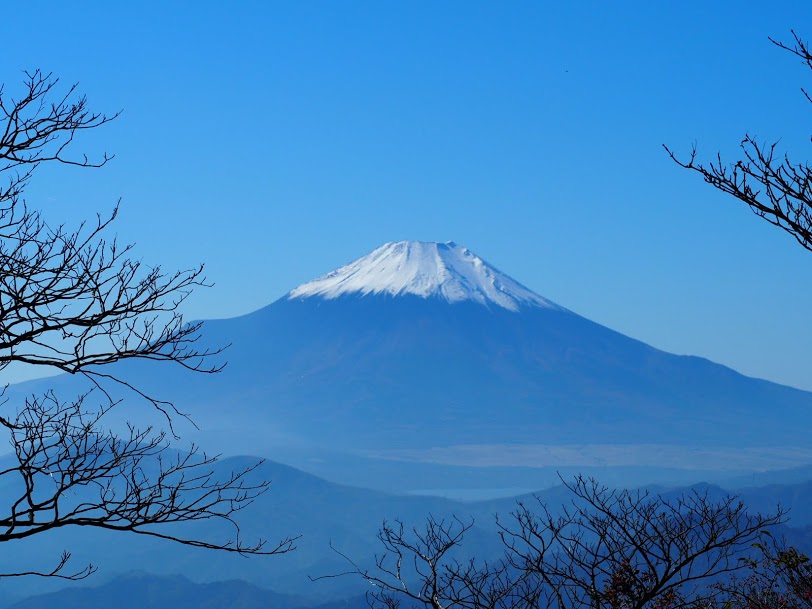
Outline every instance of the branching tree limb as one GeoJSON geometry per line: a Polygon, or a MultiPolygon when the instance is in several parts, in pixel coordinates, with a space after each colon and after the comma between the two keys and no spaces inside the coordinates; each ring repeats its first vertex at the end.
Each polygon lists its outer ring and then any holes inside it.
{"type": "MultiPolygon", "coordinates": [[[[812,251],[812,166],[807,162],[793,162],[788,155],[778,153],[778,143],[766,144],[747,134],[740,144],[744,157],[731,164],[724,162],[720,154],[716,154],[716,159],[705,163],[698,161],[695,145],[687,159],[680,159],[669,147],[664,147],[672,159],[682,167],[697,172],[713,187],[747,204],[755,214],[790,234],[805,249],[812,251]]],[[[725,609],[741,608],[752,609],[809,609],[812,605],[812,566],[809,558],[792,548],[768,538],[753,544],[763,552],[759,559],[742,557],[750,572],[744,578],[737,572],[723,571],[731,577],[717,583],[715,589],[723,595],[714,597],[708,606],[719,606],[725,609]]],[[[770,38],[771,43],[800,59],[808,68],[812,70],[812,47],[795,31],[791,29],[792,41],[787,43],[770,38]]],[[[803,87],[802,92],[808,101],[812,104],[812,95],[803,87]]]]}
{"type": "MultiPolygon", "coordinates": [[[[131,257],[132,247],[104,237],[118,210],[72,229],[49,225],[40,212],[29,208],[22,196],[39,164],[51,162],[83,167],[102,167],[113,157],[105,153],[97,160],[69,155],[76,134],[99,127],[118,117],[93,112],[74,86],[59,94],[58,80],[40,71],[25,72],[21,96],[13,97],[0,85],[0,173],[7,181],[0,186],[0,372],[13,363],[44,367],[87,377],[93,390],[70,401],[59,400],[53,392],[27,398],[23,404],[0,403],[0,430],[4,430],[12,451],[11,459],[0,459],[0,542],[26,538],[65,526],[92,527],[147,535],[199,547],[249,554],[277,554],[293,549],[291,538],[269,546],[263,540],[243,541],[235,515],[267,490],[268,482],[250,483],[246,480],[256,465],[220,479],[213,474],[215,458],[196,450],[180,454],[170,449],[168,435],[158,430],[129,427],[122,435],[109,430],[105,417],[111,410],[123,407],[110,385],[125,385],[132,397],[143,399],[163,413],[171,431],[173,417],[180,414],[175,405],[148,394],[118,377],[110,365],[130,358],[174,362],[193,371],[213,373],[221,369],[208,358],[221,351],[196,348],[201,324],[186,324],[178,309],[194,287],[206,285],[202,267],[169,273],[131,257]],[[232,525],[233,538],[222,543],[181,536],[173,524],[217,519],[232,525]]],[[[51,569],[2,573],[0,577],[30,575],[81,579],[96,570],[92,565],[67,573],[69,555],[66,551],[51,569]]]]}
{"type": "Polygon", "coordinates": [[[535,580],[544,600],[543,605],[560,609],[641,609],[648,607],[675,609],[695,605],[698,600],[708,602],[715,593],[709,584],[743,568],[740,559],[748,556],[752,546],[768,528],[782,521],[782,513],[767,517],[748,514],[744,505],[734,496],[713,502],[707,494],[691,491],[673,499],[652,495],[645,491],[613,491],[591,479],[579,477],[566,485],[573,494],[573,502],[556,515],[540,501],[535,511],[521,503],[508,522],[499,525],[512,567],[535,580]]]}
{"type": "Polygon", "coordinates": [[[371,606],[395,609],[403,599],[419,609],[674,609],[717,606],[719,598],[729,598],[715,582],[743,570],[755,544],[769,527],[782,522],[782,515],[750,516],[735,496],[713,501],[705,493],[689,492],[671,500],[642,491],[613,491],[590,479],[579,477],[567,486],[572,494],[572,503],[554,512],[541,502],[532,509],[522,502],[508,518],[496,521],[505,550],[504,557],[496,562],[464,561],[448,556],[451,550],[460,545],[471,524],[456,519],[449,522],[429,518],[424,530],[405,532],[402,524],[385,525],[378,536],[386,552],[376,557],[374,569],[365,569],[346,557],[351,566],[347,573],[362,577],[375,588],[368,595],[371,606]]]}
{"type": "Polygon", "coordinates": [[[720,592],[712,609],[810,609],[812,605],[812,561],[806,556],[786,544],[785,540],[767,536],[763,541],[754,545],[761,553],[744,561],[747,567],[744,572],[734,574],[728,579],[718,582],[714,587],[720,592]]]}
{"type": "Polygon", "coordinates": [[[507,566],[505,562],[479,564],[474,560],[461,561],[454,556],[465,535],[473,525],[472,521],[464,521],[455,517],[449,520],[439,520],[430,515],[424,528],[407,530],[401,521],[385,522],[377,535],[385,551],[375,557],[375,569],[363,568],[338,550],[333,549],[349,563],[350,569],[343,573],[312,578],[316,580],[351,575],[361,576],[373,588],[366,594],[370,607],[386,609],[398,609],[402,599],[410,600],[410,606],[428,609],[507,609],[513,605],[511,599],[519,588],[508,577],[507,566]]]}
{"type": "MultiPolygon", "coordinates": [[[[730,164],[722,160],[721,154],[717,154],[716,159],[706,163],[698,161],[695,145],[687,159],[680,158],[667,146],[663,146],[677,164],[700,174],[707,183],[745,203],[759,216],[790,234],[803,247],[812,252],[812,168],[808,162],[793,162],[789,157],[778,152],[778,143],[766,144],[747,134],[741,142],[743,158],[730,164]]],[[[792,53],[812,69],[812,49],[796,32],[792,31],[793,43],[787,44],[770,39],[775,45],[792,53]]],[[[808,100],[812,103],[812,97],[802,88],[808,100]]]]}

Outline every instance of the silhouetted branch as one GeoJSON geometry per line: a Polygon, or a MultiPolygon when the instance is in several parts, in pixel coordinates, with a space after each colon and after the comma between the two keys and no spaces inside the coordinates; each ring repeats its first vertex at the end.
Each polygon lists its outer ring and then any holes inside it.
{"type": "MultiPolygon", "coordinates": [[[[268,546],[264,540],[244,541],[235,516],[267,490],[269,482],[249,483],[248,477],[262,462],[220,478],[212,470],[217,459],[194,448],[184,454],[171,450],[165,432],[128,426],[122,435],[104,425],[109,411],[123,406],[111,389],[122,387],[163,414],[174,437],[173,418],[183,415],[173,403],[154,396],[118,376],[110,364],[133,359],[173,362],[195,372],[214,373],[223,368],[209,359],[223,348],[197,348],[201,323],[185,323],[179,309],[194,288],[207,285],[202,266],[187,270],[167,272],[132,257],[132,247],[105,236],[118,212],[118,204],[110,214],[72,228],[51,225],[21,197],[39,164],[51,162],[83,167],[102,167],[113,157],[105,152],[98,160],[68,154],[77,133],[99,127],[118,117],[90,111],[85,97],[77,94],[75,85],[59,94],[58,79],[38,70],[25,73],[21,96],[13,97],[0,85],[0,172],[8,181],[0,187],[0,372],[15,362],[85,376],[93,389],[72,401],[60,401],[53,392],[27,398],[23,404],[0,403],[0,429],[4,430],[14,454],[0,470],[4,493],[0,506],[0,542],[23,539],[66,526],[89,527],[147,535],[192,546],[245,554],[279,554],[293,549],[293,538],[268,546]],[[216,519],[231,526],[232,538],[219,543],[181,535],[177,524],[216,519]]],[[[96,570],[92,565],[70,574],[64,571],[71,555],[66,551],[53,569],[4,573],[0,577],[31,575],[80,580],[96,570]]]]}
{"type": "Polygon", "coordinates": [[[713,501],[704,493],[690,491],[674,499],[651,495],[646,491],[613,491],[591,479],[579,477],[566,485],[573,495],[572,504],[555,515],[541,501],[534,510],[521,503],[507,523],[499,522],[502,538],[508,550],[508,558],[513,568],[536,580],[545,606],[561,609],[608,608],[640,609],[656,602],[666,603],[670,609],[695,605],[698,599],[709,600],[708,584],[719,577],[742,569],[740,559],[749,556],[752,546],[768,528],[783,521],[782,512],[771,516],[751,515],[735,496],[713,501]]]}
{"type": "Polygon", "coordinates": [[[460,545],[472,525],[459,520],[439,521],[430,516],[424,529],[405,531],[403,523],[385,524],[378,535],[385,552],[375,557],[375,568],[364,568],[342,554],[352,568],[336,576],[353,575],[362,577],[375,588],[367,594],[372,606],[394,609],[405,599],[414,607],[430,609],[644,609],[674,609],[715,606],[723,591],[713,585],[719,578],[740,572],[766,529],[782,521],[781,512],[773,516],[749,515],[740,501],[732,496],[713,502],[706,493],[691,491],[671,499],[641,491],[615,491],[583,477],[566,484],[572,495],[572,502],[554,513],[540,501],[532,509],[522,502],[507,519],[497,518],[498,531],[505,549],[504,558],[495,562],[457,559],[449,553],[460,545]]]}
{"type": "Polygon", "coordinates": [[[0,471],[0,479],[9,490],[4,506],[0,506],[0,542],[21,539],[66,526],[84,526],[135,533],[174,541],[182,544],[245,554],[277,554],[293,549],[293,539],[286,539],[270,547],[262,539],[247,544],[240,538],[240,528],[234,516],[267,490],[270,482],[248,483],[247,478],[262,462],[223,477],[216,477],[212,468],[217,459],[199,452],[196,446],[184,454],[171,450],[164,433],[129,426],[125,437],[102,429],[102,418],[118,404],[91,411],[83,407],[88,394],[71,403],[60,402],[51,391],[43,398],[30,398],[14,419],[0,418],[0,424],[9,434],[16,459],[0,471]],[[234,535],[227,541],[212,542],[179,536],[162,525],[213,519],[229,523],[234,535]]]}
{"type": "Polygon", "coordinates": [[[88,577],[97,571],[97,568],[90,563],[80,570],[69,573],[62,573],[71,557],[70,552],[64,551],[55,567],[49,571],[23,571],[8,573],[4,573],[0,572],[0,578],[32,576],[61,579],[71,581],[78,581],[88,577]]]}
{"type": "MultiPolygon", "coordinates": [[[[699,173],[705,181],[715,188],[734,197],[748,205],[755,214],[790,234],[805,249],[812,251],[812,167],[806,162],[794,162],[786,155],[778,154],[778,143],[766,144],[747,133],[740,144],[744,157],[730,164],[723,161],[720,154],[716,154],[716,159],[705,163],[697,161],[696,145],[686,159],[679,158],[668,146],[663,146],[671,158],[682,167],[699,173]]],[[[790,45],[770,39],[776,46],[795,54],[812,70],[812,55],[808,44],[793,30],[794,43],[790,45]]],[[[812,101],[806,90],[801,89],[808,100],[812,101]]]]}
{"type": "Polygon", "coordinates": [[[317,580],[348,575],[359,575],[374,588],[366,594],[370,607],[398,608],[402,599],[409,599],[412,607],[423,607],[427,609],[476,608],[496,609],[509,607],[508,596],[514,593],[514,587],[508,578],[505,564],[457,560],[452,551],[459,546],[465,534],[473,525],[472,521],[467,522],[455,517],[449,520],[438,520],[430,515],[424,528],[406,530],[402,522],[384,523],[377,536],[385,551],[375,557],[375,569],[363,568],[338,550],[333,549],[348,562],[351,568],[343,573],[310,579],[317,580]]]}

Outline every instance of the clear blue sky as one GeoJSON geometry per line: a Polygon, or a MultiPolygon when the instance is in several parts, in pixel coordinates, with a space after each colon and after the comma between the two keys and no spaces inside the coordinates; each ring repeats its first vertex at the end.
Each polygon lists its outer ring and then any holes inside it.
{"type": "Polygon", "coordinates": [[[137,242],[139,256],[170,269],[204,262],[216,287],[197,293],[186,309],[193,318],[228,317],[256,310],[299,284],[395,239],[455,240],[539,293],[585,316],[665,350],[702,355],[746,373],[812,389],[812,257],[789,238],[670,162],[660,145],[666,143],[685,153],[696,140],[703,156],[733,152],[745,132],[777,140],[798,159],[811,158],[812,110],[799,91],[812,74],[766,37],[788,38],[792,27],[812,38],[812,4],[796,2],[479,2],[466,0],[381,2],[18,2],[6,23],[0,73],[11,91],[23,68],[51,70],[66,83],[78,82],[95,109],[124,112],[116,122],[83,138],[76,149],[115,152],[116,160],[101,171],[43,169],[28,191],[29,204],[44,208],[51,218],[72,221],[109,209],[120,196],[123,208],[116,230],[122,240],[137,242]]]}

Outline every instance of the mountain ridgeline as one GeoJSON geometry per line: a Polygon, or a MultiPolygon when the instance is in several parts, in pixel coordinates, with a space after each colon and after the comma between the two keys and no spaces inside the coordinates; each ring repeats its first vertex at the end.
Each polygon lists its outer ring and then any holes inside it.
{"type": "Polygon", "coordinates": [[[423,447],[481,443],[618,444],[655,443],[738,446],[806,445],[812,416],[812,394],[745,376],[701,358],[668,354],[588,320],[537,295],[458,245],[404,242],[385,245],[364,258],[298,288],[266,308],[240,318],[206,323],[207,340],[233,343],[221,386],[229,390],[236,385],[253,388],[255,396],[232,404],[230,410],[251,421],[259,414],[289,435],[339,447],[423,447]]]}
{"type": "MultiPolygon", "coordinates": [[[[121,375],[154,394],[173,399],[194,417],[204,432],[201,444],[228,452],[261,454],[284,460],[291,447],[306,457],[311,449],[357,454],[361,451],[426,451],[440,447],[493,445],[726,447],[730,449],[808,449],[812,412],[812,393],[745,376],[702,358],[672,355],[594,323],[536,294],[463,247],[452,243],[399,242],[387,244],[362,258],[295,289],[266,308],[238,318],[204,323],[204,344],[231,346],[224,355],[229,364],[220,375],[203,376],[149,363],[128,363],[118,369],[121,375]]],[[[47,386],[68,382],[64,378],[44,380],[47,386]]]]}

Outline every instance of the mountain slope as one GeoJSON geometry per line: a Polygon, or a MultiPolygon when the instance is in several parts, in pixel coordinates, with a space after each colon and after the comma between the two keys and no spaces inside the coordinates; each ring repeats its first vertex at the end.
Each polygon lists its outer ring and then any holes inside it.
{"type": "Polygon", "coordinates": [[[230,367],[222,376],[233,384],[251,383],[260,392],[246,402],[233,404],[230,412],[277,417],[290,432],[319,441],[345,442],[347,446],[428,446],[488,442],[596,443],[691,442],[758,445],[806,441],[807,435],[796,425],[787,427],[786,420],[809,421],[812,403],[808,393],[749,378],[700,358],[674,356],[652,348],[572,314],[555,310],[533,309],[518,314],[462,302],[454,305],[416,297],[370,296],[359,298],[284,300],[238,321],[206,324],[210,337],[231,338],[230,367]],[[761,416],[769,408],[774,421],[761,416]]]}
{"type": "MultiPolygon", "coordinates": [[[[503,550],[494,516],[498,513],[507,524],[519,498],[533,511],[540,503],[548,506],[554,515],[563,506],[571,506],[572,494],[561,485],[529,496],[465,503],[429,497],[403,497],[333,484],[280,464],[265,463],[255,475],[274,480],[270,491],[239,516],[245,538],[262,535],[272,540],[284,535],[301,534],[297,550],[284,556],[247,558],[182,546],[160,540],[82,528],[69,528],[22,542],[11,542],[0,557],[2,571],[49,564],[66,548],[74,552],[73,567],[78,567],[91,560],[101,569],[90,581],[70,583],[49,579],[4,578],[0,583],[0,607],[25,597],[65,588],[62,592],[21,602],[16,609],[50,606],[102,606],[117,594],[122,599],[115,606],[183,607],[186,601],[199,601],[203,607],[211,599],[235,598],[234,606],[252,607],[267,601],[269,607],[292,607],[357,596],[369,587],[356,577],[330,578],[312,582],[308,577],[345,572],[346,561],[330,549],[331,545],[363,566],[370,565],[381,548],[374,535],[384,520],[402,520],[407,528],[422,527],[429,513],[439,520],[454,515],[475,522],[458,551],[460,558],[492,559],[501,556],[503,550]],[[305,598],[301,600],[270,593],[268,589],[305,598]],[[134,568],[144,573],[131,574],[134,568]]],[[[772,514],[777,500],[790,510],[791,526],[812,522],[808,484],[748,489],[741,497],[746,505],[772,514]]],[[[671,499],[694,490],[716,501],[729,493],[716,486],[700,484],[687,488],[651,490],[671,499]]],[[[783,528],[777,532],[804,551],[809,550],[810,530],[783,528]]],[[[194,524],[195,536],[209,539],[225,533],[210,521],[194,524]]],[[[227,459],[220,465],[223,472],[243,466],[248,458],[227,459]]]]}
{"type": "MultiPolygon", "coordinates": [[[[215,376],[202,376],[147,362],[126,363],[116,369],[120,375],[150,393],[175,400],[205,430],[199,441],[208,448],[262,454],[283,460],[296,453],[299,466],[330,453],[375,455],[387,459],[439,461],[453,465],[556,466],[640,464],[738,471],[795,466],[812,455],[812,394],[749,377],[701,358],[672,355],[603,327],[535,294],[466,249],[454,244],[402,242],[382,246],[367,256],[302,286],[265,308],[240,318],[205,322],[203,330],[207,344],[228,345],[226,370],[215,376]],[[499,446],[542,446],[527,457],[499,446]],[[695,448],[720,450],[691,457],[695,448]],[[553,450],[544,458],[544,447],[573,447],[553,450]]],[[[68,391],[71,380],[63,377],[20,387],[17,391],[54,386],[68,391]]]]}

